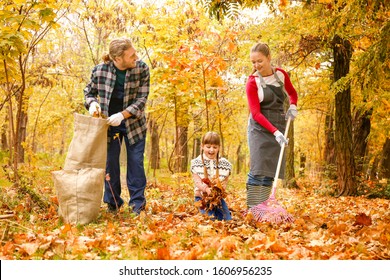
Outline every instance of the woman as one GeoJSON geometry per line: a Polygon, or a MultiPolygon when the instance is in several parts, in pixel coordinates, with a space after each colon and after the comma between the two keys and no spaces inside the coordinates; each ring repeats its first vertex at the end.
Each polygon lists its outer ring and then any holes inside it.
{"type": "MultiPolygon", "coordinates": [[[[287,73],[282,69],[272,67],[270,50],[267,44],[259,43],[251,47],[250,58],[254,68],[253,74],[249,76],[246,86],[246,91],[250,114],[248,125],[248,139],[250,154],[250,170],[247,181],[247,206],[250,208],[261,203],[269,198],[276,169],[281,146],[283,143],[287,145],[287,140],[283,134],[285,130],[286,120],[290,116],[292,121],[297,115],[297,93],[292,84],[287,73]],[[286,114],[284,112],[285,104],[289,100],[289,108],[286,114]]],[[[283,161],[280,172],[280,178],[284,179],[284,163],[283,161]]]]}

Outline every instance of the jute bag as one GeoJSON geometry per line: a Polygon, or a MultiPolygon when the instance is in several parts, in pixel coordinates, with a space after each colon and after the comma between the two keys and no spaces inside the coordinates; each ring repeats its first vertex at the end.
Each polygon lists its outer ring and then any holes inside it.
{"type": "Polygon", "coordinates": [[[98,217],[103,193],[103,186],[105,173],[105,169],[89,168],[84,168],[77,170],[61,170],[52,172],[54,180],[54,184],[56,188],[59,205],[59,215],[63,218],[65,223],[85,224],[89,223],[98,217]]]}
{"type": "Polygon", "coordinates": [[[63,218],[66,223],[74,223],[85,224],[90,222],[97,218],[101,203],[103,191],[107,153],[107,131],[108,129],[107,120],[102,118],[97,118],[79,114],[74,114],[74,135],[70,144],[65,161],[64,170],[56,171],[52,172],[57,193],[59,205],[58,213],[63,218]]]}
{"type": "Polygon", "coordinates": [[[74,114],[74,135],[69,147],[65,162],[64,170],[68,170],[79,169],[88,167],[105,169],[107,154],[107,135],[108,125],[106,119],[93,117],[79,114],[74,114]]]}

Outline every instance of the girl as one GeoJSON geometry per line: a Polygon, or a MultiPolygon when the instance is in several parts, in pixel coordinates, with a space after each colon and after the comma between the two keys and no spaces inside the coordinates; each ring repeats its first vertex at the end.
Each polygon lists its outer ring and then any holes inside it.
{"type": "MultiPolygon", "coordinates": [[[[195,202],[199,201],[203,198],[211,193],[210,184],[206,184],[209,182],[216,184],[218,180],[223,189],[226,189],[228,178],[231,173],[232,165],[228,160],[222,157],[219,157],[220,142],[220,138],[218,134],[214,132],[208,132],[202,137],[201,148],[201,154],[196,158],[191,161],[191,170],[195,186],[194,193],[195,191],[195,202]]],[[[231,220],[231,215],[225,200],[222,198],[219,205],[212,208],[207,211],[208,215],[219,220],[231,220]]],[[[201,213],[204,214],[207,210],[200,209],[201,213]]]]}
{"type": "MultiPolygon", "coordinates": [[[[250,155],[250,170],[247,181],[247,206],[250,208],[268,199],[270,194],[276,170],[280,148],[283,143],[287,145],[287,139],[283,136],[288,116],[293,120],[297,115],[297,93],[292,84],[287,73],[280,68],[275,68],[271,66],[271,57],[270,50],[267,44],[259,43],[252,47],[250,54],[250,59],[254,68],[253,74],[249,76],[246,86],[246,91],[250,115],[248,123],[248,139],[250,155]],[[289,108],[286,114],[283,112],[286,100],[289,104],[289,108]]],[[[284,167],[285,163],[283,161],[280,171],[280,178],[284,179],[284,167]]]]}

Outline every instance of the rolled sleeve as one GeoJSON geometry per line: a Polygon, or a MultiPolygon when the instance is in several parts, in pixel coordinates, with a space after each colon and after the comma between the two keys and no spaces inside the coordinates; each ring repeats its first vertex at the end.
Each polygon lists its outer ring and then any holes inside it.
{"type": "Polygon", "coordinates": [[[96,73],[95,68],[92,72],[90,81],[84,89],[83,91],[84,93],[84,97],[85,101],[84,106],[85,104],[86,109],[89,109],[90,104],[95,101],[96,102],[98,102],[97,96],[98,94],[97,85],[96,80],[97,82],[97,78],[95,74],[96,73]]]}

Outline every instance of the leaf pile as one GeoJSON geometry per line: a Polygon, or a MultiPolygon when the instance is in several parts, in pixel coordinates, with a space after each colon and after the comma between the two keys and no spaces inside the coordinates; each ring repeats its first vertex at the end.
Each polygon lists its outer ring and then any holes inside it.
{"type": "MultiPolygon", "coordinates": [[[[146,190],[147,204],[146,211],[137,216],[129,212],[128,207],[122,207],[117,215],[106,213],[106,207],[102,205],[100,217],[93,223],[84,226],[64,224],[60,221],[54,207],[45,212],[36,211],[28,205],[27,200],[23,201],[13,209],[13,216],[5,216],[0,221],[1,233],[0,259],[85,259],[89,260],[108,259],[131,259],[148,260],[163,259],[186,260],[228,259],[245,260],[261,259],[272,260],[295,260],[360,259],[365,260],[390,259],[390,201],[383,199],[368,199],[364,197],[343,197],[337,198],[319,195],[315,187],[309,185],[299,190],[279,188],[276,196],[278,200],[295,218],[294,223],[277,225],[266,223],[254,223],[252,217],[241,215],[246,208],[244,184],[228,185],[226,200],[233,217],[232,221],[213,221],[206,215],[201,215],[194,203],[193,190],[191,178],[181,178],[168,184],[150,183],[146,190]]],[[[0,215],[9,213],[0,206],[0,215]]],[[[7,191],[7,195],[13,194],[11,186],[7,191]]],[[[50,196],[52,191],[44,189],[50,196]]]]}
{"type": "Polygon", "coordinates": [[[198,201],[201,203],[197,203],[197,206],[206,211],[208,211],[216,207],[220,207],[221,205],[221,200],[226,197],[226,192],[222,186],[219,180],[211,180],[208,178],[203,178],[202,181],[206,184],[207,184],[211,191],[210,194],[204,194],[201,201],[198,201]]]}

